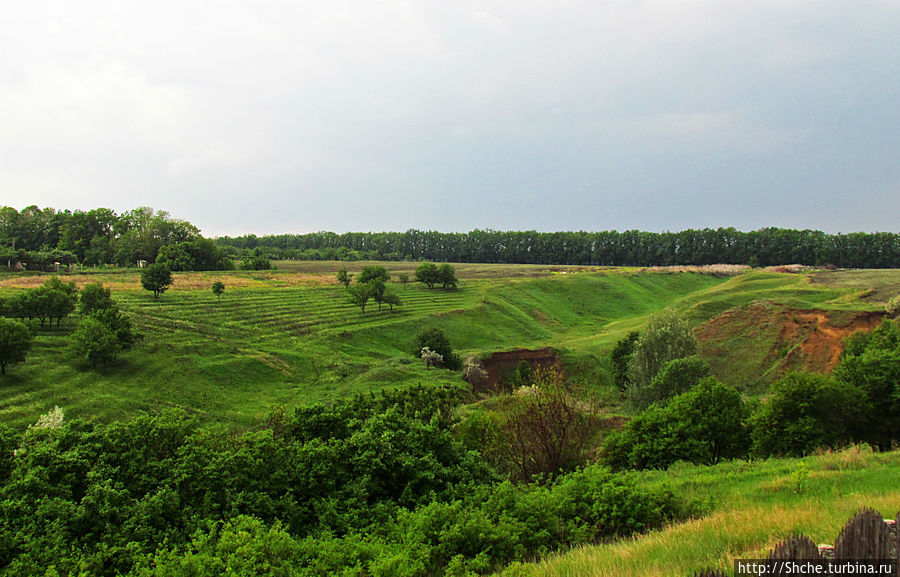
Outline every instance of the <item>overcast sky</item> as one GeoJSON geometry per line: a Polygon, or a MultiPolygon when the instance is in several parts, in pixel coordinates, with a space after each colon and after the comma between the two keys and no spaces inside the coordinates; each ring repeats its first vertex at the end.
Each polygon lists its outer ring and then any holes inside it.
{"type": "Polygon", "coordinates": [[[829,231],[900,231],[900,1],[709,0],[321,1],[72,1],[5,2],[0,27],[0,204],[77,209],[155,207],[198,225],[206,235],[422,229],[667,230],[709,226],[816,228],[829,231]]]}

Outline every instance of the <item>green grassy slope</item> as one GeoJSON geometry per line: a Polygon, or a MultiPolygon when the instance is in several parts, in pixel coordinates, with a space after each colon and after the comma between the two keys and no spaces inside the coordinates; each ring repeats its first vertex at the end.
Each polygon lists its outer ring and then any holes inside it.
{"type": "Polygon", "coordinates": [[[794,533],[803,533],[818,543],[832,543],[847,520],[862,507],[873,507],[887,518],[894,519],[900,507],[900,451],[877,454],[866,448],[851,448],[842,452],[801,459],[772,459],[753,463],[738,461],[709,467],[691,466],[674,466],[667,471],[648,471],[640,474],[641,482],[651,485],[667,482],[675,491],[708,502],[709,512],[703,517],[615,543],[584,547],[553,556],[539,563],[511,568],[503,574],[509,576],[537,575],[553,577],[574,576],[686,576],[706,567],[724,569],[730,574],[736,558],[763,558],[776,543],[794,533]]]}
{"type": "MultiPolygon", "coordinates": [[[[106,273],[78,278],[80,283],[103,279],[144,336],[143,342],[111,366],[92,371],[76,366],[64,356],[66,337],[77,319],[67,320],[59,330],[40,329],[27,363],[13,368],[0,387],[0,419],[22,427],[58,404],[71,415],[106,420],[174,404],[197,412],[206,420],[244,426],[279,405],[293,406],[384,387],[424,382],[459,382],[458,374],[425,368],[410,355],[415,334],[426,325],[443,328],[458,351],[477,354],[517,348],[557,347],[577,380],[593,384],[605,382],[604,359],[611,345],[628,331],[642,326],[648,316],[668,306],[698,323],[727,308],[763,298],[809,304],[848,307],[877,307],[877,303],[857,299],[858,287],[808,283],[805,276],[755,272],[728,279],[693,273],[617,271],[581,272],[574,268],[488,265],[466,267],[459,291],[428,290],[415,284],[394,287],[405,303],[391,314],[371,303],[365,314],[348,303],[322,262],[312,267],[261,273],[179,273],[174,286],[157,301],[139,288],[136,272],[106,273]],[[208,288],[219,277],[228,287],[220,302],[208,288]]],[[[45,278],[5,276],[0,280],[0,297],[15,293],[23,283],[40,284],[45,278]]]]}

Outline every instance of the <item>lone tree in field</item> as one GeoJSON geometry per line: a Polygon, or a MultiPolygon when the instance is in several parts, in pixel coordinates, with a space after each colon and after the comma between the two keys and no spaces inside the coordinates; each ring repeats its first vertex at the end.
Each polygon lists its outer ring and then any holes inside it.
{"type": "Polygon", "coordinates": [[[407,286],[409,282],[409,275],[405,273],[401,273],[399,274],[398,275],[398,281],[403,285],[404,289],[405,291],[407,286]]]}
{"type": "Polygon", "coordinates": [[[337,271],[336,276],[337,281],[341,284],[346,288],[348,288],[351,282],[353,274],[349,274],[348,270],[344,267],[343,267],[337,271]]]}
{"type": "Polygon", "coordinates": [[[25,361],[27,353],[30,349],[32,341],[32,335],[26,326],[19,322],[4,318],[0,318],[0,374],[5,375],[7,366],[25,361]]]}
{"type": "Polygon", "coordinates": [[[223,282],[216,280],[212,285],[212,291],[215,296],[220,300],[222,295],[225,291],[225,286],[223,282]]]}
{"type": "Polygon", "coordinates": [[[453,370],[460,368],[461,362],[460,358],[453,350],[449,340],[441,329],[434,327],[423,330],[416,336],[415,350],[415,354],[421,358],[423,350],[426,348],[442,356],[442,363],[440,366],[453,370]]]}
{"type": "Polygon", "coordinates": [[[430,262],[423,262],[415,269],[415,280],[424,284],[431,290],[440,279],[437,265],[430,262]]]}
{"type": "Polygon", "coordinates": [[[141,276],[141,283],[143,288],[153,292],[155,298],[158,299],[159,295],[166,291],[173,282],[172,274],[170,269],[167,265],[160,263],[154,263],[143,269],[141,276]]]}

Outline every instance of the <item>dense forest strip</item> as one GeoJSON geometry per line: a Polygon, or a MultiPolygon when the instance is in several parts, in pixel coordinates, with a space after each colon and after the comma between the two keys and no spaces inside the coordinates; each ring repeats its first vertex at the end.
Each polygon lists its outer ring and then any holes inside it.
{"type": "Polygon", "coordinates": [[[136,266],[138,261],[165,261],[174,270],[220,270],[233,268],[232,259],[250,260],[256,248],[270,258],[309,260],[427,260],[442,262],[606,266],[652,266],[733,264],[766,266],[796,263],[807,265],[831,265],[842,268],[900,268],[900,234],[893,232],[828,234],[821,231],[768,228],[745,232],[733,228],[699,229],[659,233],[639,231],[561,232],[475,230],[461,234],[411,229],[405,232],[319,232],[304,234],[203,238],[195,225],[143,206],[120,214],[105,208],[72,211],[30,206],[19,211],[6,205],[0,208],[0,266],[27,263],[29,270],[39,270],[62,264],[136,266]]]}
{"type": "Polygon", "coordinates": [[[766,266],[791,263],[810,265],[832,265],[843,268],[892,268],[900,266],[900,234],[887,232],[869,233],[829,234],[819,231],[770,228],[744,232],[731,228],[717,228],[658,233],[638,231],[558,232],[474,230],[467,233],[446,233],[433,231],[379,232],[337,234],[330,232],[261,236],[221,237],[214,240],[218,246],[244,250],[264,249],[271,257],[310,260],[343,260],[361,258],[396,260],[431,260],[435,261],[603,266],[649,266],[735,264],[766,266]]]}

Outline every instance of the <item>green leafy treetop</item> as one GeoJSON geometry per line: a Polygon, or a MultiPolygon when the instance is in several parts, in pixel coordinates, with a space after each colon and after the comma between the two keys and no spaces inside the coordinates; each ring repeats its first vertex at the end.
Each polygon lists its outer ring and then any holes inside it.
{"type": "Polygon", "coordinates": [[[99,318],[90,316],[83,319],[77,329],[72,333],[69,345],[69,352],[72,356],[89,361],[94,369],[99,363],[106,363],[115,360],[122,347],[120,342],[114,330],[99,318]]]}
{"type": "Polygon", "coordinates": [[[141,283],[143,288],[154,293],[154,297],[158,299],[159,295],[166,291],[173,282],[172,274],[170,269],[167,265],[160,263],[155,263],[144,268],[141,277],[141,283]]]}
{"type": "Polygon", "coordinates": [[[348,270],[344,267],[343,267],[337,271],[336,276],[337,281],[341,284],[346,288],[350,285],[353,275],[348,273],[348,270]]]}
{"type": "Polygon", "coordinates": [[[223,282],[216,280],[212,285],[212,291],[215,296],[220,300],[222,295],[225,291],[225,286],[223,282]]]}
{"type": "Polygon", "coordinates": [[[458,280],[455,274],[455,268],[449,264],[443,263],[438,267],[437,271],[438,283],[439,281],[444,289],[456,288],[458,284],[458,280]]]}
{"type": "Polygon", "coordinates": [[[26,354],[30,349],[32,341],[32,335],[26,326],[19,322],[4,318],[0,318],[0,374],[5,375],[7,366],[12,364],[25,362],[26,354]]]}
{"type": "Polygon", "coordinates": [[[357,279],[357,283],[366,283],[374,281],[377,282],[385,283],[389,281],[389,274],[386,268],[382,266],[364,266],[361,271],[357,279]]]}
{"type": "Polygon", "coordinates": [[[422,262],[416,269],[414,275],[416,281],[425,284],[430,290],[440,280],[439,276],[438,267],[434,263],[428,262],[422,262]]]}
{"type": "Polygon", "coordinates": [[[89,315],[94,312],[108,309],[113,306],[113,302],[110,289],[105,287],[99,282],[87,284],[82,291],[79,311],[84,315],[89,315]]]}

